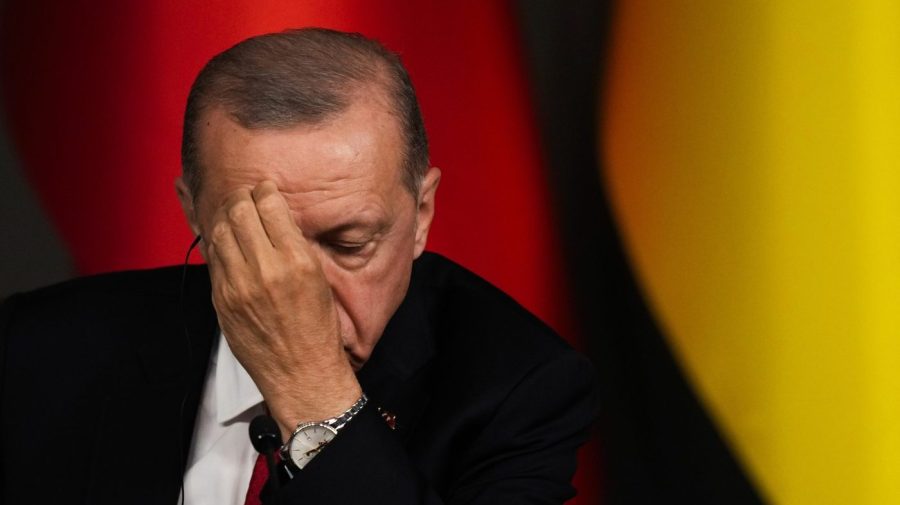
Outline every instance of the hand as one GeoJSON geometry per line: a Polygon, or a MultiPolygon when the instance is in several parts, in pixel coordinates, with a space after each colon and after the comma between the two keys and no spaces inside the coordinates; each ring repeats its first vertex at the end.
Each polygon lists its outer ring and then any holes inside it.
{"type": "Polygon", "coordinates": [[[210,269],[213,301],[221,328],[231,349],[263,394],[271,414],[279,424],[285,439],[299,422],[325,419],[340,414],[360,397],[361,390],[345,353],[340,335],[340,324],[330,285],[325,277],[315,252],[293,220],[287,203],[272,181],[263,181],[252,190],[242,189],[229,194],[216,214],[209,234],[204,237],[204,254],[210,269]]]}

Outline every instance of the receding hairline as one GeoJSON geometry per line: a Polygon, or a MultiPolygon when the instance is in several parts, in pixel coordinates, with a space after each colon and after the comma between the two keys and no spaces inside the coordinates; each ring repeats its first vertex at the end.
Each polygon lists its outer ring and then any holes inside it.
{"type": "Polygon", "coordinates": [[[377,42],[361,35],[316,28],[306,28],[251,37],[213,57],[199,74],[192,87],[185,114],[182,153],[184,174],[192,193],[198,195],[203,164],[199,157],[198,133],[210,109],[222,107],[235,122],[247,129],[284,129],[306,125],[314,128],[324,126],[360,101],[376,100],[396,121],[403,151],[400,167],[403,183],[416,197],[428,166],[428,144],[417,100],[409,76],[398,55],[377,42]]]}
{"type": "MultiPolygon", "coordinates": [[[[296,129],[314,131],[327,128],[349,113],[352,108],[363,106],[372,106],[391,118],[393,134],[402,150],[408,150],[403,134],[402,120],[391,100],[388,78],[380,78],[369,81],[360,82],[347,87],[346,102],[342,108],[331,112],[313,120],[299,120],[273,124],[249,124],[243,121],[223,101],[211,101],[201,108],[195,126],[194,138],[196,139],[196,168],[202,171],[206,170],[201,130],[210,124],[211,116],[218,112],[241,128],[255,132],[264,132],[268,131],[283,132],[296,129]]],[[[404,180],[406,170],[404,166],[408,156],[402,151],[393,169],[400,175],[401,184],[404,180]]],[[[407,184],[403,184],[413,197],[417,197],[421,180],[414,191],[407,184]]],[[[190,188],[195,199],[199,196],[200,186],[196,188],[190,188]]]]}
{"type": "Polygon", "coordinates": [[[342,105],[319,116],[281,121],[248,121],[242,117],[236,107],[227,100],[208,100],[201,110],[201,118],[206,110],[220,108],[233,120],[241,126],[249,130],[290,129],[300,126],[308,126],[312,128],[325,127],[354,106],[368,102],[376,104],[400,123],[402,120],[391,96],[393,83],[388,76],[388,70],[382,62],[378,62],[377,67],[371,75],[371,79],[361,80],[349,80],[341,85],[342,105]]]}

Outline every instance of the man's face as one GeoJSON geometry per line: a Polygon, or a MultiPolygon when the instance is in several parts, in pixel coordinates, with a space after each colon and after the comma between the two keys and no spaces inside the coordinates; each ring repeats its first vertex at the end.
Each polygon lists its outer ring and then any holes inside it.
{"type": "Polygon", "coordinates": [[[369,357],[385,326],[405,296],[409,281],[412,261],[423,251],[433,212],[434,193],[441,174],[433,167],[427,174],[418,198],[413,196],[403,184],[401,167],[404,150],[397,121],[378,100],[359,100],[341,114],[320,125],[303,125],[285,129],[244,129],[220,109],[212,109],[203,118],[198,133],[203,182],[199,197],[192,201],[183,182],[178,180],[179,195],[194,231],[208,237],[216,213],[229,193],[242,188],[251,189],[264,180],[274,181],[287,202],[294,221],[309,243],[332,290],[340,321],[341,337],[351,363],[357,371],[369,357]]]}

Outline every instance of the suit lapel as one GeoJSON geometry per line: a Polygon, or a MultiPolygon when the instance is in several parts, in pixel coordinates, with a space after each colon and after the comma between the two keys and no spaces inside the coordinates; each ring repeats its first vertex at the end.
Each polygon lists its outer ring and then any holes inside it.
{"type": "Polygon", "coordinates": [[[140,336],[144,344],[139,348],[136,361],[143,370],[144,381],[112,395],[107,399],[96,436],[97,457],[94,458],[89,502],[100,504],[128,503],[172,505],[176,503],[210,353],[213,340],[217,332],[215,313],[211,304],[208,274],[204,267],[190,267],[186,278],[183,307],[170,314],[159,314],[160,319],[167,321],[166,331],[135,329],[138,333],[144,331],[157,332],[140,336]]]}
{"type": "Polygon", "coordinates": [[[383,416],[395,416],[395,432],[405,441],[414,431],[421,414],[428,405],[430,385],[429,369],[428,365],[435,352],[433,335],[426,310],[427,300],[427,291],[414,263],[413,274],[408,292],[403,302],[389,322],[370,359],[358,374],[360,383],[373,405],[381,410],[383,416]]]}

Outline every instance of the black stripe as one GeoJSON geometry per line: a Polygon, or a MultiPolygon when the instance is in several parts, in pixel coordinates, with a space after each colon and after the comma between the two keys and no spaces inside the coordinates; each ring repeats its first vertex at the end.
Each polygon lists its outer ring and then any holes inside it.
{"type": "Polygon", "coordinates": [[[720,504],[762,503],[759,495],[688,384],[641,295],[619,237],[599,172],[598,145],[598,107],[606,53],[614,17],[611,2],[585,0],[558,2],[550,0],[520,0],[516,5],[543,145],[547,182],[559,221],[569,284],[573,292],[576,316],[585,337],[589,353],[601,376],[603,404],[599,427],[605,476],[603,494],[605,504],[709,503],[720,504]]]}

